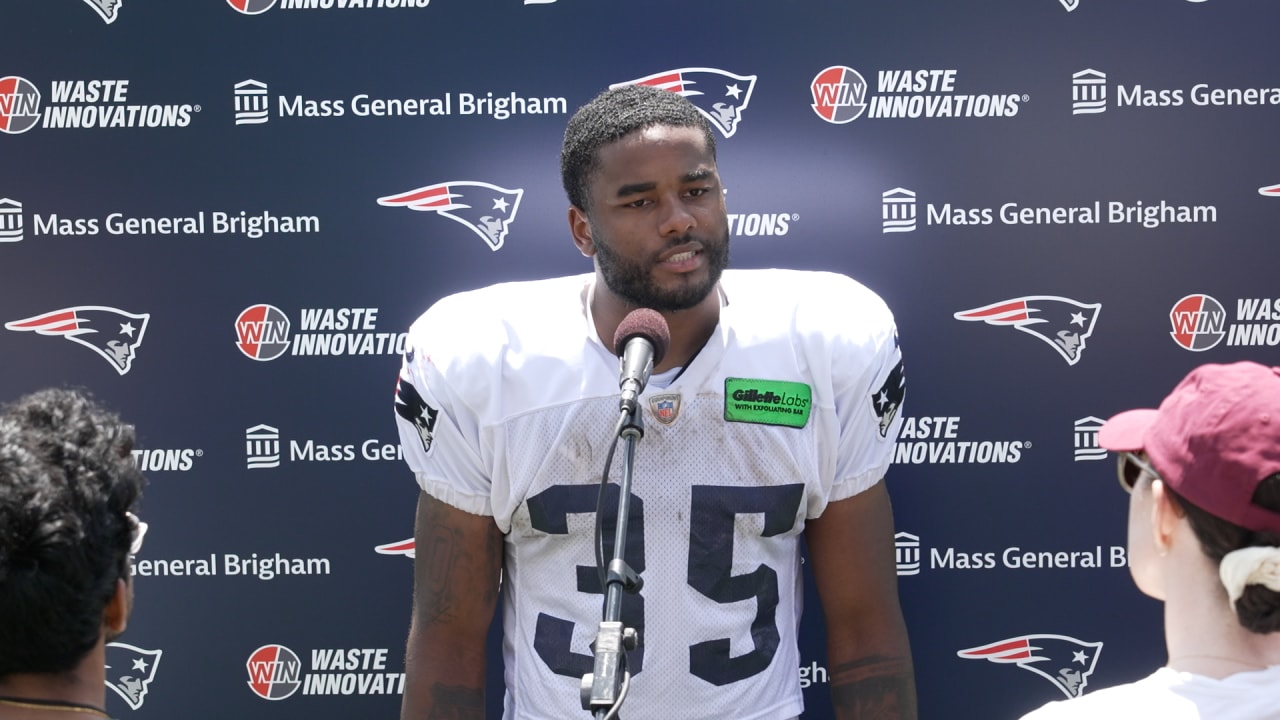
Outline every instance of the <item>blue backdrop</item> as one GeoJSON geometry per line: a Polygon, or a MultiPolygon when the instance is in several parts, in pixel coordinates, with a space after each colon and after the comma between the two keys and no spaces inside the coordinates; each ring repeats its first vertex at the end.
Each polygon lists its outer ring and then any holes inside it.
{"type": "MultiPolygon", "coordinates": [[[[589,271],[567,234],[557,155],[567,115],[609,84],[647,80],[684,92],[716,122],[732,220],[733,266],[821,268],[850,274],[881,294],[896,312],[907,365],[906,423],[888,483],[895,503],[901,595],[912,639],[922,718],[1009,718],[1050,701],[1141,677],[1164,661],[1159,605],[1133,588],[1124,559],[1126,500],[1094,438],[1101,420],[1122,409],[1155,404],[1194,364],[1251,359],[1277,365],[1280,309],[1275,273],[1280,171],[1273,131],[1280,113],[1279,5],[1218,0],[1019,0],[853,3],[833,0],[610,3],[586,0],[9,0],[0,11],[0,357],[0,398],[64,383],[87,387],[137,425],[149,483],[141,511],[151,530],[135,562],[137,609],[128,633],[109,651],[109,709],[120,718],[394,718],[401,694],[412,579],[408,551],[417,487],[399,457],[391,405],[403,331],[436,298],[481,284],[589,271]],[[469,198],[501,193],[506,206],[409,211],[388,199],[433,186],[469,198]]],[[[804,626],[807,718],[830,718],[817,607],[804,626]]]]}

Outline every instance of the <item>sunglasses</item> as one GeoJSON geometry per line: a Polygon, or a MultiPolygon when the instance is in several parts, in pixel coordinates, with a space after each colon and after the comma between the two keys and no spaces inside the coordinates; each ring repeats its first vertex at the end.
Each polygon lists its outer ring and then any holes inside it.
{"type": "Polygon", "coordinates": [[[131,541],[130,554],[135,555],[141,550],[148,527],[148,523],[140,521],[138,517],[132,512],[126,512],[126,517],[131,527],[131,541]]]}
{"type": "Polygon", "coordinates": [[[1158,472],[1137,454],[1132,452],[1120,452],[1117,457],[1117,475],[1120,483],[1126,492],[1131,493],[1138,480],[1144,472],[1156,479],[1162,479],[1158,472]]]}

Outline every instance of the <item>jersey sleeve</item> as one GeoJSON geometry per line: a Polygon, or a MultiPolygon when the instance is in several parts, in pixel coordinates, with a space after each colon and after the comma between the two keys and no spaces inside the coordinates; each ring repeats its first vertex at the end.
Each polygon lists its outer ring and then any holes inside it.
{"type": "Polygon", "coordinates": [[[396,386],[395,414],[405,460],[423,491],[456,508],[478,515],[492,515],[491,484],[482,440],[481,421],[461,390],[465,388],[466,363],[458,361],[452,342],[461,339],[440,316],[447,314],[438,304],[415,323],[409,332],[408,344],[396,386]]]}
{"type": "Polygon", "coordinates": [[[823,334],[829,344],[831,383],[838,427],[834,453],[834,473],[828,503],[853,496],[873,486],[883,478],[892,460],[894,447],[903,418],[902,407],[905,394],[905,374],[895,321],[889,308],[879,296],[851,279],[839,276],[824,304],[827,316],[823,334]]]}

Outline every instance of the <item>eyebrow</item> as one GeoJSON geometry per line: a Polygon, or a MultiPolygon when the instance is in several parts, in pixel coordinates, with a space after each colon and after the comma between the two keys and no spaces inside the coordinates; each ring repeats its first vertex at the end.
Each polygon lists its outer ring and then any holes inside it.
{"type": "MultiPolygon", "coordinates": [[[[618,188],[616,195],[618,197],[623,197],[649,191],[655,188],[658,183],[652,182],[643,182],[623,185],[618,188]]],[[[681,179],[682,183],[698,182],[708,179],[714,175],[714,171],[707,168],[701,168],[685,174],[681,179]]]]}

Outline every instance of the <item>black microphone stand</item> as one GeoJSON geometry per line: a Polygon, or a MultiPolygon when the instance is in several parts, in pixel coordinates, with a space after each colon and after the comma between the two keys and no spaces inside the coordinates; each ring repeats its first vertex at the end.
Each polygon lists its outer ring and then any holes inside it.
{"type": "Polygon", "coordinates": [[[629,675],[626,671],[625,652],[636,647],[638,637],[634,628],[624,627],[621,618],[622,592],[638,593],[644,582],[624,560],[635,452],[639,439],[644,436],[642,413],[636,402],[624,403],[617,436],[625,441],[622,478],[620,484],[613,554],[605,576],[605,598],[602,621],[599,625],[594,645],[594,671],[583,676],[580,689],[583,708],[593,713],[593,717],[600,720],[616,716],[618,707],[625,698],[629,675]]]}

